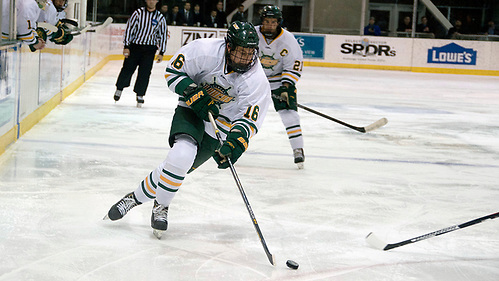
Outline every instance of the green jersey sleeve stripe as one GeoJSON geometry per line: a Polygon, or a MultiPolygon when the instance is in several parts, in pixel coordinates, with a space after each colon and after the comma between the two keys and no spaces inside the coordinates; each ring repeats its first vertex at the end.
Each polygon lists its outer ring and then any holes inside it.
{"type": "Polygon", "coordinates": [[[191,84],[195,82],[191,79],[192,78],[186,77],[180,81],[175,87],[175,92],[183,97],[185,89],[191,84]]]}
{"type": "Polygon", "coordinates": [[[175,77],[174,77],[170,79],[169,78],[167,82],[168,86],[172,86],[170,85],[173,84],[177,79],[181,78],[181,76],[177,76],[175,77]]]}
{"type": "Polygon", "coordinates": [[[173,74],[185,76],[188,76],[187,73],[178,71],[168,68],[165,71],[173,74]]]}

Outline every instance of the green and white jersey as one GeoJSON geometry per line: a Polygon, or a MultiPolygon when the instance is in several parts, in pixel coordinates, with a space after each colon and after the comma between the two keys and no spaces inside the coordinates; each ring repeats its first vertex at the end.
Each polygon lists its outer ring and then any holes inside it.
{"type": "MultiPolygon", "coordinates": [[[[38,19],[37,22],[45,22],[49,23],[53,25],[57,25],[58,22],[61,18],[62,20],[61,15],[62,13],[57,12],[57,10],[52,1],[48,1],[46,6],[44,10],[41,11],[38,19]]],[[[53,32],[49,30],[45,30],[47,34],[48,39],[52,36],[53,32]]]]}
{"type": "MultiPolygon", "coordinates": [[[[32,0],[16,0],[16,12],[17,17],[16,21],[17,29],[17,39],[29,45],[36,43],[38,37],[35,30],[37,27],[36,23],[41,11],[36,1],[32,0]]],[[[9,23],[10,19],[9,6],[7,5],[10,1],[3,1],[2,16],[2,39],[8,39],[9,35],[9,23]]]]}
{"type": "MultiPolygon", "coordinates": [[[[224,138],[233,126],[237,126],[249,138],[256,134],[262,125],[270,102],[270,87],[262,67],[258,60],[249,71],[243,73],[231,72],[227,73],[226,67],[225,52],[226,45],[224,39],[215,39],[210,38],[195,40],[179,49],[169,62],[165,72],[165,76],[169,89],[180,95],[179,106],[188,107],[183,96],[183,90],[193,82],[205,89],[218,105],[220,116],[215,120],[224,138]]],[[[205,130],[211,137],[216,138],[213,128],[209,122],[205,122],[205,130]]]]}
{"type": "Polygon", "coordinates": [[[283,82],[287,82],[295,86],[301,76],[303,65],[303,56],[302,51],[295,37],[289,31],[282,29],[279,35],[275,39],[271,40],[265,38],[261,31],[261,26],[257,26],[256,29],[259,36],[259,57],[266,75],[270,83],[272,90],[279,88],[283,82]]]}

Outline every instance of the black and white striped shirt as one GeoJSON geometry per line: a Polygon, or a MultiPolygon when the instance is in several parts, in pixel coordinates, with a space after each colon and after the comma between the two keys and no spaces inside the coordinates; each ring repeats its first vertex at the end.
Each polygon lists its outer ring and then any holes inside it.
{"type": "Polygon", "coordinates": [[[167,38],[167,24],[165,19],[161,13],[157,10],[150,12],[144,7],[143,7],[136,10],[132,15],[127,22],[124,38],[124,44],[126,49],[131,44],[158,46],[159,54],[162,55],[166,52],[167,38]]]}

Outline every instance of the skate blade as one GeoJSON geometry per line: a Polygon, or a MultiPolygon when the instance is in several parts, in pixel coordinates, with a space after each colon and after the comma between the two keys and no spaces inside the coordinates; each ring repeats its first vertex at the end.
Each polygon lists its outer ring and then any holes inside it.
{"type": "Polygon", "coordinates": [[[301,163],[297,163],[298,170],[299,169],[304,169],[304,164],[302,161],[301,163]]]}
{"type": "Polygon", "coordinates": [[[137,103],[137,108],[142,108],[142,105],[144,104],[140,103],[137,103]]]}
{"type": "Polygon", "coordinates": [[[109,216],[106,214],[103,219],[104,220],[110,220],[109,216]]]}
{"type": "Polygon", "coordinates": [[[153,233],[154,235],[157,239],[161,239],[162,236],[165,231],[161,230],[159,230],[153,229],[153,233]]]}

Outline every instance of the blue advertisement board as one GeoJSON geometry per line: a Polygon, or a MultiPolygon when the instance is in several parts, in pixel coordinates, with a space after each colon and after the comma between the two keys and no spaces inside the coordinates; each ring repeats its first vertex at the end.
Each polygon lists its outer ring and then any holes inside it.
{"type": "Polygon", "coordinates": [[[324,49],[325,35],[308,35],[296,34],[294,35],[300,46],[303,52],[303,56],[305,59],[309,58],[320,59],[324,59],[324,49]]]}
{"type": "Polygon", "coordinates": [[[477,55],[477,51],[470,48],[466,48],[459,45],[455,43],[451,43],[440,47],[434,47],[428,50],[427,59],[427,63],[448,64],[473,65],[476,65],[477,55]]]}

